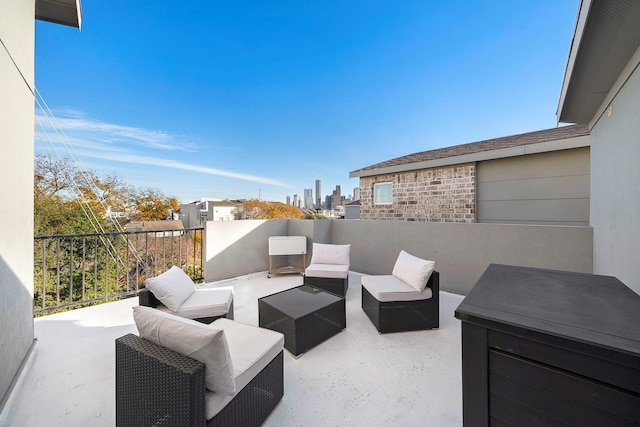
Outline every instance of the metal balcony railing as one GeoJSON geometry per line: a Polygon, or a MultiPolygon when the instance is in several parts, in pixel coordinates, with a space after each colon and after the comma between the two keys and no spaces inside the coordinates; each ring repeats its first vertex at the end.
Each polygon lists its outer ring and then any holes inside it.
{"type": "Polygon", "coordinates": [[[136,295],[147,277],[153,277],[162,273],[175,265],[180,267],[196,282],[203,280],[203,228],[133,232],[118,232],[93,234],[38,236],[34,238],[34,316],[120,299],[136,295]]]}

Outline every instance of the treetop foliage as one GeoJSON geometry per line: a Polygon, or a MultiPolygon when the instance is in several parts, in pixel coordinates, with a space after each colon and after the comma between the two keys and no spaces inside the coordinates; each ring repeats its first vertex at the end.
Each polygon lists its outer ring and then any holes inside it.
{"type": "Polygon", "coordinates": [[[34,166],[34,235],[72,234],[93,233],[97,225],[106,231],[113,231],[112,219],[120,222],[137,221],[164,220],[173,212],[179,212],[180,208],[178,200],[174,197],[168,197],[158,190],[150,189],[137,189],[127,184],[117,176],[97,176],[93,171],[81,171],[71,162],[66,159],[62,161],[36,154],[34,166]]]}
{"type": "Polygon", "coordinates": [[[243,201],[241,206],[236,209],[236,219],[301,219],[305,218],[305,214],[300,209],[296,207],[277,202],[267,202],[254,199],[243,201]]]}

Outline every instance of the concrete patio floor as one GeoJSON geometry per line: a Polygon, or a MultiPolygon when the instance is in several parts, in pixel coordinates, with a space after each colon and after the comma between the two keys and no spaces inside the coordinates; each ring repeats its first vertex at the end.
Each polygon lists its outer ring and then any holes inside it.
{"type": "MultiPolygon", "coordinates": [[[[440,294],[440,329],[380,335],[360,308],[360,274],[351,272],[347,297],[347,329],[295,359],[285,350],[284,366],[285,384],[284,397],[267,420],[264,426],[462,426],[461,349],[460,325],[453,313],[464,297],[444,292],[440,294]]],[[[0,426],[115,426],[115,339],[128,333],[137,333],[132,316],[131,307],[137,305],[137,297],[120,301],[35,319],[35,334],[37,342],[13,393],[0,417],[0,426]]],[[[258,323],[257,298],[302,284],[302,277],[298,275],[275,276],[268,280],[266,271],[207,285],[212,286],[234,286],[235,321],[253,325],[258,323]]]]}

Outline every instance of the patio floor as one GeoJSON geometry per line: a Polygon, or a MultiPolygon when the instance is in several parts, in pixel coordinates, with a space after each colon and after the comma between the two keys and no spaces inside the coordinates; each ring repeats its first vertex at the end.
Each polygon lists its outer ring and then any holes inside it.
{"type": "MultiPolygon", "coordinates": [[[[360,308],[360,274],[352,272],[347,297],[347,329],[295,359],[285,350],[284,366],[285,384],[284,397],[267,420],[264,426],[462,426],[461,352],[460,323],[452,314],[464,297],[444,292],[440,294],[440,329],[380,335],[360,308]]],[[[137,297],[116,302],[35,319],[35,335],[38,340],[22,375],[0,418],[0,425],[13,426],[61,425],[66,426],[115,426],[115,339],[130,332],[137,333],[130,308],[137,304],[137,297]]],[[[275,276],[267,280],[266,271],[215,283],[210,286],[234,286],[235,320],[252,325],[258,324],[257,298],[302,284],[302,277],[298,275],[275,276]]]]}

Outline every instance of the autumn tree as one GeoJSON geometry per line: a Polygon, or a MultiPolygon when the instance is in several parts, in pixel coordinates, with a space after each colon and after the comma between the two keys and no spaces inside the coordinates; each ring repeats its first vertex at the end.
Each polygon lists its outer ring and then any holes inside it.
{"type": "Polygon", "coordinates": [[[134,219],[140,221],[145,221],[164,220],[169,218],[172,212],[179,212],[179,204],[176,198],[171,197],[167,197],[162,193],[153,189],[144,189],[134,192],[133,199],[136,212],[134,215],[134,219]]]}
{"type": "Polygon", "coordinates": [[[241,206],[236,209],[236,219],[301,219],[305,217],[304,213],[299,208],[282,203],[276,202],[266,202],[255,199],[249,199],[251,200],[244,201],[241,206]]]}
{"type": "Polygon", "coordinates": [[[175,213],[179,213],[180,211],[180,204],[178,200],[174,197],[169,197],[167,201],[169,207],[171,211],[175,213]]]}
{"type": "Polygon", "coordinates": [[[95,214],[104,217],[110,212],[123,212],[131,214],[132,208],[129,202],[132,194],[134,190],[118,177],[113,175],[109,175],[101,178],[90,172],[85,171],[77,174],[78,189],[81,195],[82,200],[90,206],[95,214]]]}
{"type": "Polygon", "coordinates": [[[174,197],[167,197],[160,191],[151,189],[137,190],[127,184],[117,176],[111,175],[100,177],[93,172],[79,170],[72,161],[66,159],[58,160],[42,155],[36,155],[34,165],[34,235],[71,234],[91,233],[101,230],[111,231],[114,225],[109,218],[109,212],[125,212],[126,219],[145,220],[163,220],[168,218],[171,212],[179,212],[180,208],[178,200],[174,197]]]}
{"type": "MultiPolygon", "coordinates": [[[[78,198],[77,192],[78,188],[76,178],[79,174],[78,169],[69,160],[57,160],[44,156],[36,155],[34,165],[34,235],[70,234],[95,233],[96,228],[109,229],[109,222],[104,219],[103,215],[97,214],[92,214],[93,207],[89,204],[78,198]]],[[[93,173],[87,172],[89,176],[93,177],[93,173]]]]}

